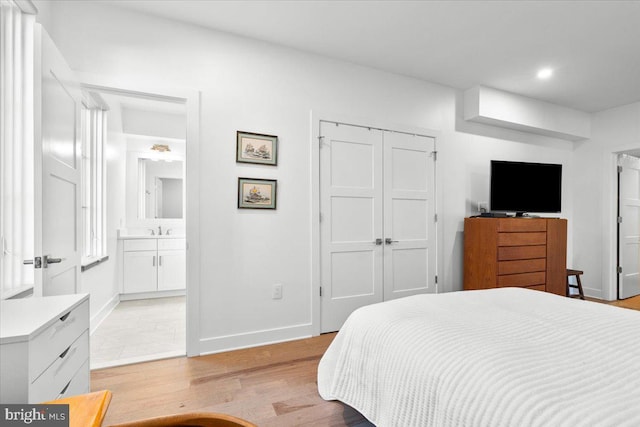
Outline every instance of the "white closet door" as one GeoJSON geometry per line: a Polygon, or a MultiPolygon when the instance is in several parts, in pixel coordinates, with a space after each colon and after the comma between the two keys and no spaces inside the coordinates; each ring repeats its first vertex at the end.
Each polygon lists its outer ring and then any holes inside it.
{"type": "Polygon", "coordinates": [[[632,297],[640,294],[640,192],[640,159],[625,155],[620,155],[618,164],[622,167],[619,177],[619,210],[622,221],[619,225],[619,263],[622,268],[619,277],[619,298],[623,299],[632,297]]]}
{"type": "Polygon", "coordinates": [[[435,224],[433,151],[435,144],[434,138],[384,131],[384,226],[385,238],[384,261],[384,300],[388,300],[420,293],[435,292],[435,224]]]}
{"type": "Polygon", "coordinates": [[[321,331],[326,332],[338,330],[350,314],[359,307],[382,301],[383,261],[383,229],[383,200],[382,131],[358,127],[321,122],[320,176],[321,252],[321,331]],[[381,240],[376,245],[376,238],[381,240]]]}

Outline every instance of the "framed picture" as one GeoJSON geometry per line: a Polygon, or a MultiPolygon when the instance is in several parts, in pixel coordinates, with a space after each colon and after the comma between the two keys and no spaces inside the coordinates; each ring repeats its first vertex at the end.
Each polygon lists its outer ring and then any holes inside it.
{"type": "Polygon", "coordinates": [[[237,142],[236,161],[242,163],[250,163],[277,166],[277,160],[278,138],[277,136],[237,131],[237,142]]]}
{"type": "Polygon", "coordinates": [[[238,208],[249,209],[276,209],[277,189],[277,180],[242,178],[238,178],[238,208]]]}

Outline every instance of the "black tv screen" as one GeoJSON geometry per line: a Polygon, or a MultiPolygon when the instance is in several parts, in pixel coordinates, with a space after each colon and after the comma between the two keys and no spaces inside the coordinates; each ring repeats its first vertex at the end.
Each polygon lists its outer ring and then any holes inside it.
{"type": "Polygon", "coordinates": [[[561,211],[562,164],[548,164],[491,160],[490,210],[500,212],[515,212],[520,214],[525,212],[544,213],[556,213],[561,211]]]}

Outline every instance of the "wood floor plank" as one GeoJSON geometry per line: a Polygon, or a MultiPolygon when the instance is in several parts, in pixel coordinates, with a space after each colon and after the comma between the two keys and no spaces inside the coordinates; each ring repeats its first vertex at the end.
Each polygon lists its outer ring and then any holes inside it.
{"type": "Polygon", "coordinates": [[[191,358],[177,358],[92,371],[91,376],[92,390],[110,389],[113,397],[104,422],[105,426],[122,422],[176,413],[202,411],[219,412],[241,417],[262,426],[350,426],[369,425],[361,414],[342,403],[324,401],[317,392],[317,367],[319,361],[336,334],[326,334],[318,337],[242,350],[191,358]]]}

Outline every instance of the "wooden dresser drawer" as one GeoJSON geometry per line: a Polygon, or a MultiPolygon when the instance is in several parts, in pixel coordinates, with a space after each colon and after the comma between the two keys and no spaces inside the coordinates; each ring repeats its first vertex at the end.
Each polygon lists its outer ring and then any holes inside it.
{"type": "Polygon", "coordinates": [[[546,219],[506,219],[504,218],[499,220],[498,227],[498,232],[532,232],[541,231],[543,232],[547,230],[547,223],[546,219]]]}
{"type": "Polygon", "coordinates": [[[524,273],[535,272],[544,272],[546,269],[546,258],[540,258],[538,259],[532,259],[508,261],[502,261],[498,262],[498,275],[503,275],[524,273]]]}
{"type": "Polygon", "coordinates": [[[546,278],[546,272],[533,272],[531,273],[527,273],[504,275],[497,277],[497,287],[527,287],[535,285],[544,285],[546,278]]]}
{"type": "Polygon", "coordinates": [[[86,329],[83,334],[61,353],[55,360],[32,384],[29,400],[35,402],[40,402],[48,400],[53,396],[59,396],[67,391],[69,384],[82,365],[88,361],[89,357],[89,333],[86,329]]]}
{"type": "Polygon", "coordinates": [[[546,258],[546,254],[547,250],[546,245],[537,245],[533,246],[506,246],[498,248],[498,261],[519,260],[539,258],[546,258]]]}
{"type": "Polygon", "coordinates": [[[63,353],[83,332],[89,328],[88,322],[89,316],[89,302],[85,301],[72,310],[60,317],[51,325],[31,340],[29,344],[29,378],[33,381],[63,353]]]}
{"type": "Polygon", "coordinates": [[[516,246],[539,245],[546,245],[546,232],[515,232],[513,233],[498,233],[498,246],[516,246]]]}
{"type": "Polygon", "coordinates": [[[546,286],[544,285],[535,285],[533,286],[528,286],[527,289],[535,290],[540,291],[546,292],[546,286]]]}

